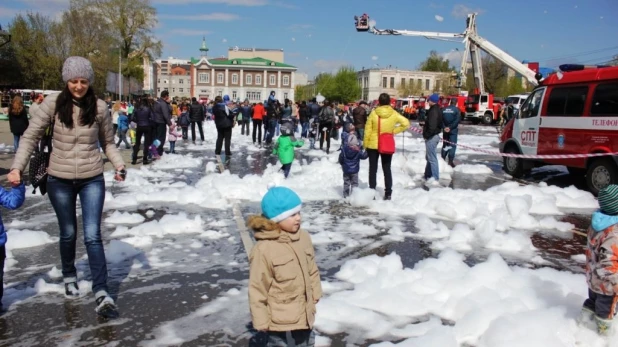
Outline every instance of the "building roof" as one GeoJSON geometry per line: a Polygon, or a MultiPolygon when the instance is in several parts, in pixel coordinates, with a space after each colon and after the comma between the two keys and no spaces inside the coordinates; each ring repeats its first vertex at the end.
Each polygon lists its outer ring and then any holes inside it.
{"type": "Polygon", "coordinates": [[[259,51],[272,52],[283,52],[283,49],[278,49],[258,48],[247,48],[235,47],[231,47],[227,50],[230,51],[234,51],[255,52],[259,51]]]}
{"type": "MultiPolygon", "coordinates": [[[[226,59],[224,58],[208,59],[207,62],[212,65],[219,66],[237,66],[266,67],[270,67],[291,68],[295,69],[296,67],[288,64],[280,63],[275,61],[257,57],[255,58],[242,58],[226,59]]],[[[199,63],[202,60],[200,59],[191,58],[191,63],[195,65],[199,63]]]]}

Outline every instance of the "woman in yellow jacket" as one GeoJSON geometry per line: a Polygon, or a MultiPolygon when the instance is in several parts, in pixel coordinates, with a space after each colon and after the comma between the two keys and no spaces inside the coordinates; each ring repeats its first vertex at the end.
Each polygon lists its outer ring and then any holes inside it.
{"type": "Polygon", "coordinates": [[[378,151],[378,127],[379,125],[381,134],[388,133],[397,134],[407,130],[410,124],[409,120],[401,115],[390,106],[390,96],[383,92],[379,97],[378,101],[380,106],[373,110],[369,116],[365,126],[364,141],[364,146],[367,150],[369,161],[369,185],[371,189],[376,189],[376,180],[378,157],[381,157],[382,167],[385,180],[385,191],[384,200],[390,200],[392,193],[392,178],[391,167],[392,155],[380,154],[378,151]]]}

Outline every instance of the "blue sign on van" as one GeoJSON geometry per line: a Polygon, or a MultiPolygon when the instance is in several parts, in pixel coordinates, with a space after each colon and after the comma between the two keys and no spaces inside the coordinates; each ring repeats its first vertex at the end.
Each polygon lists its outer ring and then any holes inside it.
{"type": "Polygon", "coordinates": [[[565,138],[564,134],[559,134],[558,137],[557,141],[558,143],[558,148],[563,149],[565,144],[565,138]]]}

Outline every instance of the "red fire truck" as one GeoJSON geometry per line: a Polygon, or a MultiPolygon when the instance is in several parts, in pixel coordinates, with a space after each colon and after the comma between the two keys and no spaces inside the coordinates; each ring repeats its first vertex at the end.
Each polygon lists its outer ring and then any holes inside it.
{"type": "MultiPolygon", "coordinates": [[[[550,76],[538,85],[521,106],[517,116],[507,124],[501,136],[500,152],[530,155],[562,155],[602,153],[618,153],[618,67],[592,67],[568,64],[560,67],[561,71],[550,76]]],[[[618,156],[607,155],[576,158],[529,159],[504,157],[504,171],[515,177],[521,177],[534,167],[545,165],[565,165],[572,174],[585,175],[589,190],[595,194],[606,185],[618,183],[618,156]]]]}
{"type": "Polygon", "coordinates": [[[475,124],[482,122],[488,126],[498,119],[501,104],[494,101],[494,95],[489,93],[478,93],[478,92],[468,96],[467,100],[465,102],[465,110],[464,112],[466,120],[470,120],[475,124]]]}

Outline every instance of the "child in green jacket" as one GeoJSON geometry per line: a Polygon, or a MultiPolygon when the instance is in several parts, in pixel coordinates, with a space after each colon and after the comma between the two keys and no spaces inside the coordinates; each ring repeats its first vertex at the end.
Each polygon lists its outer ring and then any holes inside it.
{"type": "Polygon", "coordinates": [[[281,136],[278,138],[273,150],[273,154],[278,154],[280,161],[282,165],[281,170],[283,170],[285,178],[287,178],[289,174],[294,157],[294,147],[301,147],[305,144],[302,140],[298,141],[291,139],[292,132],[286,127],[281,127],[281,136]]]}

